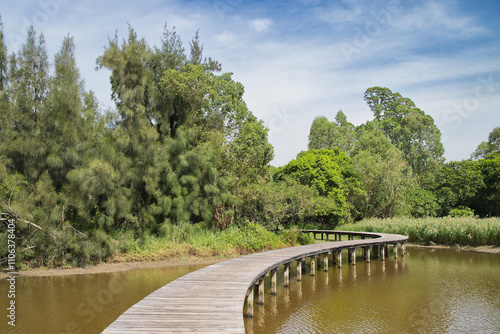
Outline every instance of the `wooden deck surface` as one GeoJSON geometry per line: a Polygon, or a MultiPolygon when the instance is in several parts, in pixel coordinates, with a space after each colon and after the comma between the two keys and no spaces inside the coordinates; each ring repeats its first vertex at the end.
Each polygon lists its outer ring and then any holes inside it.
{"type": "Polygon", "coordinates": [[[343,249],[390,244],[404,243],[408,240],[406,236],[375,233],[367,233],[366,236],[378,236],[373,239],[328,242],[263,252],[249,255],[215,264],[188,274],[175,280],[152,293],[130,308],[102,332],[108,334],[149,333],[245,333],[243,309],[247,292],[250,287],[270,270],[295,260],[310,256],[343,249]]]}

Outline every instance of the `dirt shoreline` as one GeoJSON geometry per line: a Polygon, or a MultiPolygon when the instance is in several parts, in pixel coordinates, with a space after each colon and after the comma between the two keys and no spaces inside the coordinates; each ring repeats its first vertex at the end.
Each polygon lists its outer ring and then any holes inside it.
{"type": "MultiPolygon", "coordinates": [[[[56,268],[52,269],[44,268],[38,268],[18,271],[17,276],[52,276],[75,275],[79,275],[105,273],[117,272],[138,269],[162,268],[167,267],[187,265],[208,265],[227,260],[226,258],[195,258],[181,259],[172,259],[156,261],[119,262],[111,263],[104,263],[82,268],[56,268]]],[[[8,276],[7,272],[4,271],[0,273],[0,279],[8,276]]]]}
{"type": "MultiPolygon", "coordinates": [[[[141,269],[158,268],[185,265],[208,265],[227,260],[230,258],[205,258],[193,257],[185,259],[172,259],[156,261],[123,262],[107,263],[103,263],[83,268],[56,268],[54,269],[40,268],[18,271],[18,276],[48,276],[79,275],[116,272],[137,269],[141,269]]],[[[471,251],[496,254],[500,254],[500,247],[488,246],[473,247],[467,246],[457,247],[459,246],[431,245],[407,244],[407,247],[438,249],[453,249],[463,251],[471,251]]],[[[0,279],[9,275],[4,271],[0,273],[0,279]]]]}

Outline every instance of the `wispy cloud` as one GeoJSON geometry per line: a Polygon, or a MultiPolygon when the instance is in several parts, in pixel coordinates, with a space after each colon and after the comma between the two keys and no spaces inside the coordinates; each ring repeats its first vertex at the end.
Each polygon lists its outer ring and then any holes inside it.
{"type": "Polygon", "coordinates": [[[251,20],[248,21],[251,27],[252,28],[258,32],[263,32],[269,30],[272,24],[273,24],[273,20],[268,18],[259,18],[251,20]]]}
{"type": "MultiPolygon", "coordinates": [[[[332,118],[341,108],[352,123],[361,124],[373,118],[363,99],[363,92],[370,86],[385,86],[415,101],[418,106],[433,117],[447,139],[444,143],[448,159],[466,159],[474,149],[500,121],[498,110],[500,103],[500,47],[498,39],[500,24],[493,12],[500,12],[498,1],[489,1],[479,6],[464,0],[423,1],[371,0],[316,1],[294,0],[287,2],[251,2],[226,0],[216,1],[224,7],[215,7],[213,1],[193,0],[187,3],[175,0],[166,1],[150,0],[140,4],[131,0],[100,2],[96,0],[81,0],[78,6],[65,5],[42,27],[51,56],[57,52],[63,38],[68,33],[75,37],[78,65],[89,89],[94,90],[101,101],[110,105],[109,73],[105,71],[94,72],[95,59],[102,54],[108,35],[112,37],[117,28],[120,38],[126,36],[127,22],[152,45],[159,43],[165,21],[171,27],[175,26],[186,47],[198,28],[206,55],[221,61],[224,71],[235,73],[233,77],[245,86],[244,98],[251,110],[264,121],[272,133],[271,143],[275,146],[275,165],[285,164],[300,151],[307,148],[307,137],[312,120],[320,114],[332,118]],[[479,87],[480,99],[475,96],[481,79],[490,78],[492,83],[489,91],[479,87]],[[473,111],[464,111],[459,125],[454,107],[466,106],[473,111]],[[347,45],[352,49],[348,58],[341,48],[347,45]]],[[[22,6],[7,3],[1,11],[7,39],[11,32],[21,33],[25,19],[31,19],[42,6],[28,6],[29,2],[22,0],[22,6]]],[[[15,51],[8,44],[9,52],[15,51]]]]}
{"type": "Polygon", "coordinates": [[[452,4],[445,2],[440,2],[428,1],[420,3],[414,7],[400,15],[398,20],[394,23],[395,27],[406,32],[413,32],[418,31],[420,35],[424,34],[436,38],[445,38],[458,39],[475,37],[486,32],[484,28],[480,26],[479,22],[476,22],[476,18],[463,13],[458,12],[456,8],[452,4]]]}

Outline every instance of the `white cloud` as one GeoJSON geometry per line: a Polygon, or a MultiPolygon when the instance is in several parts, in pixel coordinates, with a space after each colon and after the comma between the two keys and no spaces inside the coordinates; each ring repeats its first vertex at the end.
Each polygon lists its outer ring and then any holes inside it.
{"type": "Polygon", "coordinates": [[[237,38],[237,36],[231,32],[225,31],[223,33],[217,34],[214,35],[214,39],[217,43],[226,45],[229,44],[233,43],[237,38]]]}
{"type": "Polygon", "coordinates": [[[408,11],[402,12],[398,19],[394,24],[397,28],[406,31],[418,31],[420,34],[424,32],[435,37],[458,38],[469,38],[485,33],[485,29],[478,25],[475,21],[474,17],[469,16],[465,13],[458,13],[456,9],[452,4],[440,2],[429,1],[421,4],[408,11]]]}
{"type": "Polygon", "coordinates": [[[255,30],[258,32],[260,32],[267,31],[273,23],[273,20],[268,18],[259,18],[257,19],[249,20],[250,26],[255,30]]]}
{"type": "MultiPolygon", "coordinates": [[[[206,56],[219,60],[225,72],[234,72],[233,78],[245,86],[244,98],[250,110],[270,128],[275,152],[274,165],[282,165],[294,158],[299,151],[307,148],[307,138],[312,119],[322,114],[332,120],[339,109],[344,111],[350,122],[359,125],[373,117],[363,100],[363,92],[370,86],[385,86],[411,99],[423,110],[432,116],[448,139],[444,142],[447,159],[465,159],[499,122],[498,106],[500,102],[500,61],[497,57],[500,47],[491,36],[499,33],[494,23],[484,24],[462,7],[470,5],[461,0],[413,2],[345,0],[326,5],[323,0],[301,5],[302,0],[291,1],[296,5],[283,6],[270,2],[255,4],[242,2],[227,9],[222,18],[214,5],[201,2],[188,6],[179,1],[149,1],[143,6],[129,0],[116,7],[117,2],[111,1],[102,7],[97,0],[88,0],[80,2],[81,8],[64,5],[43,29],[52,59],[66,33],[75,36],[78,66],[87,83],[86,88],[94,90],[104,104],[110,105],[109,73],[105,70],[94,72],[95,60],[101,54],[109,36],[113,36],[117,27],[120,38],[126,37],[128,21],[141,37],[145,36],[151,46],[159,43],[165,21],[171,27],[175,26],[188,52],[190,39],[199,27],[206,56]],[[461,119],[459,126],[444,119],[446,111],[467,99],[474,100],[479,78],[491,75],[496,84],[493,93],[480,99],[480,105],[461,119]],[[357,52],[347,60],[340,47],[341,42],[357,48],[357,52]],[[390,3],[398,3],[402,10],[391,14],[390,19],[384,19],[390,3]],[[381,26],[376,32],[367,28],[372,28],[376,22],[381,26]],[[255,34],[270,31],[272,27],[273,34],[255,34]],[[478,34],[482,37],[469,44],[478,34]],[[457,39],[464,46],[457,48],[457,39]],[[483,27],[490,27],[487,33],[483,27]]],[[[30,19],[34,13],[11,4],[1,12],[7,38],[14,33],[20,34],[24,15],[30,19]]],[[[11,44],[8,52],[14,51],[11,44]]]]}

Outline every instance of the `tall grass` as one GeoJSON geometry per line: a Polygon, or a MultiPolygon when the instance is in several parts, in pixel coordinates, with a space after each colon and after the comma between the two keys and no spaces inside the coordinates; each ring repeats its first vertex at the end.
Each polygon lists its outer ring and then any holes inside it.
{"type": "Polygon", "coordinates": [[[146,260],[156,260],[176,258],[181,259],[192,257],[207,258],[211,257],[230,258],[258,251],[274,249],[293,246],[301,244],[313,243],[314,239],[304,234],[293,231],[287,231],[277,234],[268,231],[260,225],[255,223],[249,223],[241,227],[233,226],[221,231],[207,228],[201,225],[183,224],[171,224],[167,223],[162,227],[161,236],[148,236],[143,240],[135,240],[129,235],[123,235],[118,239],[120,244],[120,253],[115,256],[115,260],[121,261],[146,260]]]}
{"type": "Polygon", "coordinates": [[[500,246],[500,218],[495,218],[479,219],[471,217],[445,217],[441,218],[424,218],[420,219],[406,218],[380,219],[367,219],[356,223],[343,225],[337,229],[344,230],[388,233],[405,235],[409,237],[409,242],[427,244],[438,244],[468,246],[482,246],[487,245],[496,246],[500,246]]]}

